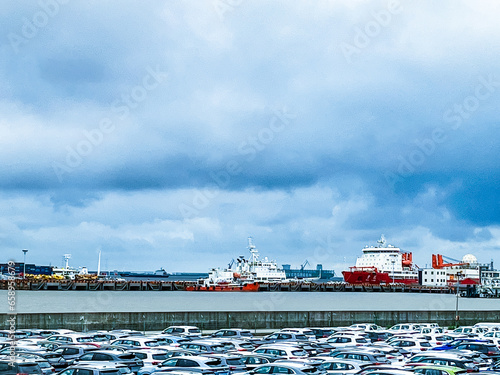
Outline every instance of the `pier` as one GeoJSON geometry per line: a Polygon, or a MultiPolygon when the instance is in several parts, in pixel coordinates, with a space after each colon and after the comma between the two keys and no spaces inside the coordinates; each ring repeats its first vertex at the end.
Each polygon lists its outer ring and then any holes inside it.
{"type": "MultiPolygon", "coordinates": [[[[62,280],[37,280],[15,279],[16,290],[35,290],[86,291],[185,291],[186,287],[196,285],[196,281],[136,280],[72,280],[68,279],[62,280]]],[[[415,285],[397,284],[374,285],[370,284],[347,284],[343,282],[310,282],[298,280],[293,281],[264,283],[260,284],[259,291],[264,292],[369,292],[388,293],[392,292],[454,294],[456,289],[453,287],[436,287],[415,285]]],[[[8,288],[8,280],[0,280],[0,289],[4,290],[8,288]]],[[[469,293],[466,286],[461,286],[461,293],[469,293]]]]}

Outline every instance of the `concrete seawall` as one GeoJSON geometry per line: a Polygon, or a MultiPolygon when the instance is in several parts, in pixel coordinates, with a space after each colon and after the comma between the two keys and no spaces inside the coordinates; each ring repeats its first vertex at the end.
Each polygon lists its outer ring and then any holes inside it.
{"type": "MultiPolygon", "coordinates": [[[[143,312],[69,313],[27,313],[17,314],[17,329],[35,328],[48,329],[63,328],[84,331],[100,329],[110,330],[119,328],[124,329],[146,330],[150,331],[161,330],[171,325],[195,325],[204,330],[234,327],[245,328],[253,330],[264,329],[278,329],[286,327],[343,326],[364,322],[373,322],[382,326],[390,326],[397,323],[406,322],[434,322],[444,327],[455,325],[455,311],[299,311],[265,311],[243,312],[233,311],[229,312],[215,311],[197,312],[143,312]]],[[[489,311],[460,311],[460,325],[472,325],[478,322],[500,322],[500,311],[491,310],[489,311]]],[[[8,329],[7,319],[13,315],[0,314],[1,328],[8,329]]]]}

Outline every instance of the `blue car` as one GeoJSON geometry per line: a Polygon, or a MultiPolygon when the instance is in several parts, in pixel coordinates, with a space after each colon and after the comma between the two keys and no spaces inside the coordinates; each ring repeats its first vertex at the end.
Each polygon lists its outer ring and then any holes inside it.
{"type": "Polygon", "coordinates": [[[464,339],[456,339],[450,342],[440,346],[436,346],[430,350],[448,350],[455,349],[460,345],[466,343],[480,343],[485,344],[489,343],[488,340],[484,340],[474,339],[462,338],[464,339]]]}

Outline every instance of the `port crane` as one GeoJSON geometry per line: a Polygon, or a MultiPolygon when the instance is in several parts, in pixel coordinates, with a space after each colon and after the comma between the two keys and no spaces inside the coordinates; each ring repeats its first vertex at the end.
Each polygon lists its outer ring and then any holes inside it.
{"type": "Polygon", "coordinates": [[[311,265],[310,264],[307,259],[306,259],[304,263],[300,266],[300,269],[301,271],[304,270],[307,265],[311,265]]]}
{"type": "Polygon", "coordinates": [[[437,269],[441,269],[446,267],[461,266],[466,266],[470,264],[459,260],[443,256],[444,255],[436,254],[432,254],[432,268],[437,269]],[[447,261],[449,263],[444,263],[443,259],[447,261]]]}

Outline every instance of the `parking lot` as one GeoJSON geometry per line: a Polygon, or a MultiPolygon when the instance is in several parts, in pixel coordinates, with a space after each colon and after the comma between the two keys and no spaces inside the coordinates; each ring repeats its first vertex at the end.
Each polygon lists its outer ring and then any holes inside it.
{"type": "Polygon", "coordinates": [[[381,327],[371,322],[343,327],[326,327],[288,328],[277,331],[251,331],[246,329],[230,328],[208,331],[204,331],[194,326],[170,326],[161,331],[147,332],[124,330],[77,332],[65,329],[44,330],[40,329],[21,330],[15,331],[15,340],[9,339],[10,331],[0,331],[0,375],[40,374],[81,375],[149,375],[204,374],[208,375],[255,374],[310,374],[315,375],[338,374],[394,374],[453,375],[471,372],[500,373],[500,323],[479,323],[473,326],[464,326],[453,330],[440,327],[435,323],[419,324],[403,323],[388,327],[381,327]]]}

